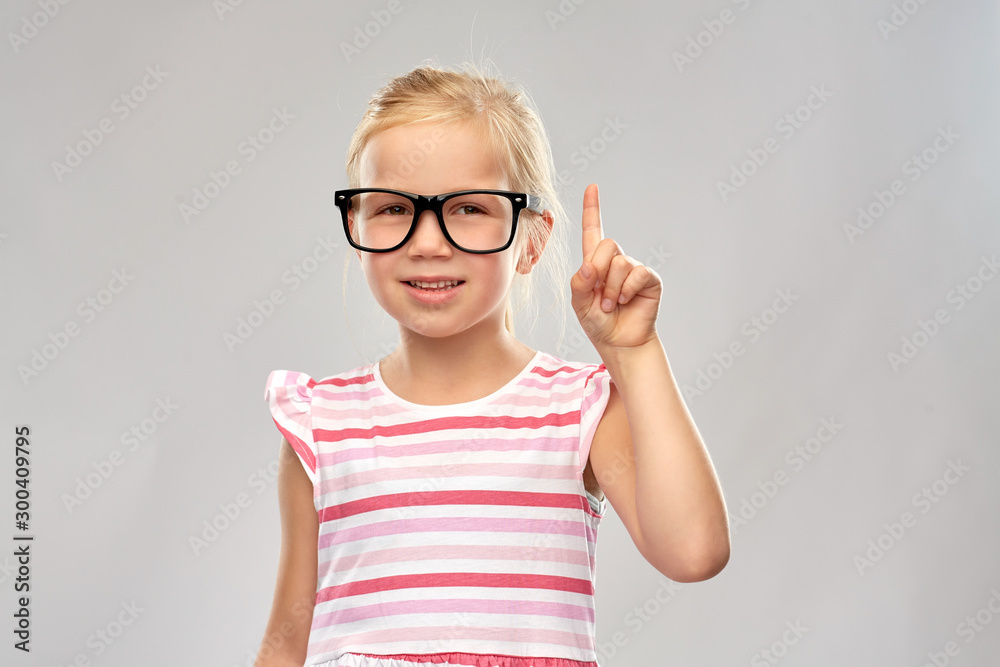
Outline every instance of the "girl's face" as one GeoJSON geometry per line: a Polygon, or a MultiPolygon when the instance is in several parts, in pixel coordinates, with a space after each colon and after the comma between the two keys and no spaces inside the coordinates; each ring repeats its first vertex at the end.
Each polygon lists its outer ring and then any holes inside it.
{"type": "MultiPolygon", "coordinates": [[[[372,253],[356,251],[373,296],[385,311],[407,329],[419,335],[438,338],[468,332],[490,337],[504,333],[504,315],[515,270],[527,273],[531,265],[524,262],[517,266],[522,228],[528,214],[522,212],[515,243],[505,250],[489,254],[467,253],[452,246],[444,236],[433,212],[425,211],[418,220],[413,235],[402,248],[386,253],[372,253]],[[465,281],[443,303],[425,303],[414,296],[406,282],[411,279],[438,276],[465,281]]],[[[426,195],[434,195],[468,189],[510,189],[506,176],[494,162],[493,156],[478,133],[465,121],[442,124],[425,122],[389,128],[374,135],[362,154],[359,167],[360,187],[379,187],[426,195]]]]}

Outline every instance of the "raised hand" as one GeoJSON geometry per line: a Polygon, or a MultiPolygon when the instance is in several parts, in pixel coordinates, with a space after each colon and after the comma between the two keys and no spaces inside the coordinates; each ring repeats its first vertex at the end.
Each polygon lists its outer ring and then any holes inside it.
{"type": "Polygon", "coordinates": [[[662,279],[655,271],[623,253],[621,248],[612,238],[604,238],[601,219],[597,184],[590,184],[584,194],[582,221],[583,265],[571,278],[572,304],[584,331],[600,354],[602,349],[635,347],[658,338],[655,326],[662,290],[662,279]]]}

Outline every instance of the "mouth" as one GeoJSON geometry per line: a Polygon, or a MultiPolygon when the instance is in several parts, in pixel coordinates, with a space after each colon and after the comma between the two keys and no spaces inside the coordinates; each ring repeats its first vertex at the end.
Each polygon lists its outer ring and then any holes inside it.
{"type": "Polygon", "coordinates": [[[454,289],[458,286],[464,284],[465,280],[446,280],[442,281],[429,282],[419,281],[400,281],[403,283],[422,291],[431,292],[442,292],[454,289]]]}

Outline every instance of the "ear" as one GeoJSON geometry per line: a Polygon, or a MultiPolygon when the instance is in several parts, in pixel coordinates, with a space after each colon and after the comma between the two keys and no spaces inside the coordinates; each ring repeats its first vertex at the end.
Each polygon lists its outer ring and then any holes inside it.
{"type": "Polygon", "coordinates": [[[550,237],[554,223],[554,214],[547,209],[542,212],[542,225],[539,226],[543,233],[540,245],[536,247],[535,243],[529,240],[523,255],[518,261],[517,272],[527,275],[539,260],[549,237],[550,237]]]}

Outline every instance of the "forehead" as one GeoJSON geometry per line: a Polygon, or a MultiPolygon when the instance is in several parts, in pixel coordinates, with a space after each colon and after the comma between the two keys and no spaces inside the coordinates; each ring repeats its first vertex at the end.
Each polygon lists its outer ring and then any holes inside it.
{"type": "Polygon", "coordinates": [[[468,121],[445,123],[420,122],[388,128],[373,135],[361,156],[359,168],[360,187],[383,187],[408,191],[420,194],[432,194],[474,188],[488,188],[507,189],[508,180],[500,163],[479,126],[468,121]]]}

